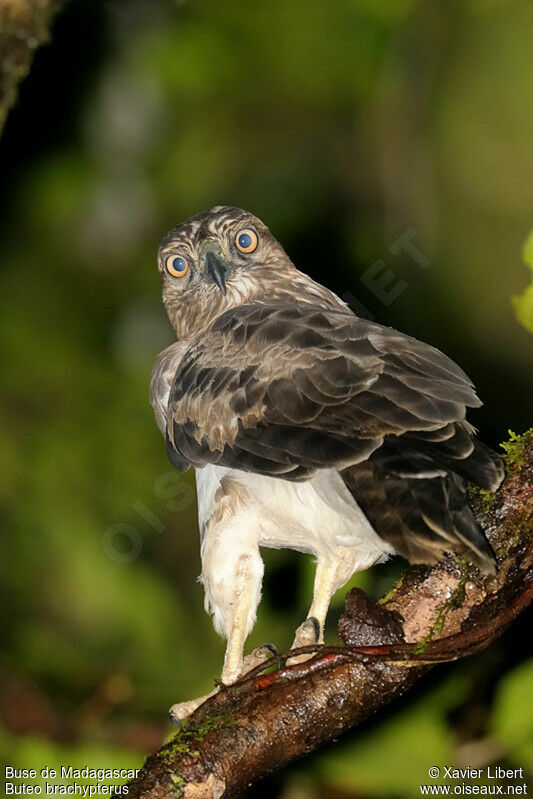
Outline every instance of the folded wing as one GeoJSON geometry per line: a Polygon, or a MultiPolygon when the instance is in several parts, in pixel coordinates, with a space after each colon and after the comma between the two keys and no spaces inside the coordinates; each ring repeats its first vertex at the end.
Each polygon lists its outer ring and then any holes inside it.
{"type": "Polygon", "coordinates": [[[498,485],[502,475],[500,459],[473,439],[473,428],[465,421],[466,408],[480,406],[471,381],[455,363],[432,347],[393,330],[355,317],[348,309],[322,310],[296,304],[240,306],[223,314],[204,335],[202,342],[188,349],[179,366],[170,393],[167,412],[167,446],[170,459],[178,469],[214,463],[292,480],[307,480],[317,469],[334,468],[342,472],[346,483],[380,535],[412,561],[433,561],[445,550],[468,551],[484,566],[492,560],[491,550],[466,503],[465,478],[490,489],[498,485]]]}

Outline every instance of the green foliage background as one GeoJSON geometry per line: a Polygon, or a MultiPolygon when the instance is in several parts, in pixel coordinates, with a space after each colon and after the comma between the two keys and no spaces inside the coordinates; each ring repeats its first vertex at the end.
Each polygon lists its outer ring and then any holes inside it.
{"type": "MultiPolygon", "coordinates": [[[[161,235],[180,220],[216,204],[243,205],[264,219],[300,267],[351,301],[354,296],[376,318],[441,347],[470,373],[487,405],[471,418],[492,445],[531,424],[531,304],[526,291],[513,310],[512,296],[521,294],[529,279],[520,254],[532,225],[533,191],[533,8],[527,0],[420,2],[413,0],[275,0],[258,4],[237,0],[72,2],[58,19],[50,45],[39,53],[0,143],[1,338],[3,351],[1,473],[2,687],[0,749],[12,766],[39,768],[46,765],[136,766],[170,731],[164,720],[170,703],[209,690],[220,670],[223,648],[203,610],[193,476],[172,473],[146,397],[153,358],[172,338],[159,298],[155,253],[161,235]],[[382,303],[361,277],[379,258],[406,287],[391,304],[382,303]],[[409,229],[428,266],[393,245],[409,229]]],[[[416,796],[430,765],[501,763],[533,769],[533,664],[526,618],[487,652],[463,664],[441,669],[409,697],[345,739],[253,791],[285,798],[416,796]]],[[[286,648],[309,603],[313,563],[294,553],[267,552],[266,591],[250,646],[270,640],[286,648]]],[[[404,565],[396,562],[358,577],[358,583],[378,595],[404,565]]]]}

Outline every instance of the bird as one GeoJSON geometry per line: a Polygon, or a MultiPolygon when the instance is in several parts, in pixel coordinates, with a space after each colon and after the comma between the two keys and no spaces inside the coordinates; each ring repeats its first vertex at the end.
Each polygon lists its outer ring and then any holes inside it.
{"type": "MultiPolygon", "coordinates": [[[[503,478],[502,459],[475,437],[475,429],[466,419],[466,409],[481,406],[472,382],[461,368],[439,350],[408,335],[357,316],[337,295],[298,269],[265,224],[251,213],[237,207],[217,206],[180,223],[165,235],[157,252],[163,303],[177,339],[157,357],[151,379],[151,402],[172,465],[181,472],[195,468],[205,609],[212,615],[214,629],[227,639],[221,683],[231,685],[243,673],[245,641],[255,623],[264,570],[260,548],[286,548],[315,555],[316,567],[313,595],[307,618],[298,629],[293,646],[324,641],[324,627],[331,598],[355,573],[398,554],[414,564],[434,564],[448,553],[462,556],[487,574],[496,569],[495,556],[467,501],[467,482],[494,492],[503,478]]],[[[175,705],[177,719],[197,705],[175,705]]]]}

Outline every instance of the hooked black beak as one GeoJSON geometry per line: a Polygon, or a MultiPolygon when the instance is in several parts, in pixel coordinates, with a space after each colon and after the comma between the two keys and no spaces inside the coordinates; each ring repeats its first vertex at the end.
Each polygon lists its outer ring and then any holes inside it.
{"type": "Polygon", "coordinates": [[[205,256],[205,271],[208,278],[209,279],[216,284],[223,294],[226,295],[226,283],[225,278],[227,269],[225,264],[217,255],[214,251],[208,250],[205,256]]]}

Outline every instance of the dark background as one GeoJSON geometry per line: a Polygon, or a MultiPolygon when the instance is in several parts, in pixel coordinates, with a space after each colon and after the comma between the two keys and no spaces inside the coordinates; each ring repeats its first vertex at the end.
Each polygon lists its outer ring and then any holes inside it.
{"type": "MultiPolygon", "coordinates": [[[[173,339],[160,300],[155,254],[161,236],[176,222],[216,204],[242,205],[263,218],[300,268],[325,283],[361,312],[438,346],[470,373],[486,405],[470,417],[492,446],[531,425],[531,337],[516,319],[511,297],[522,292],[529,278],[520,253],[531,228],[533,201],[533,12],[530,2],[410,2],[406,0],[227,2],[74,2],[56,19],[50,44],[39,51],[0,141],[0,222],[3,367],[1,464],[3,627],[0,747],[8,762],[19,767],[50,765],[135,766],[171,732],[164,719],[169,704],[209,690],[222,665],[223,647],[203,610],[193,476],[172,473],[147,400],[150,369],[158,351],[173,339]],[[403,235],[412,236],[416,258],[397,243],[403,235]],[[391,270],[384,296],[372,286],[375,281],[391,270]]],[[[533,766],[531,616],[525,617],[486,653],[436,672],[408,697],[341,741],[252,791],[285,799],[417,795],[431,765],[449,764],[533,766]]],[[[293,553],[265,552],[267,567],[264,596],[250,647],[269,639],[285,649],[309,602],[313,571],[312,559],[293,553]]],[[[377,595],[387,587],[404,564],[398,560],[352,581],[377,595]]],[[[335,612],[329,623],[330,641],[335,637],[335,612]]]]}

